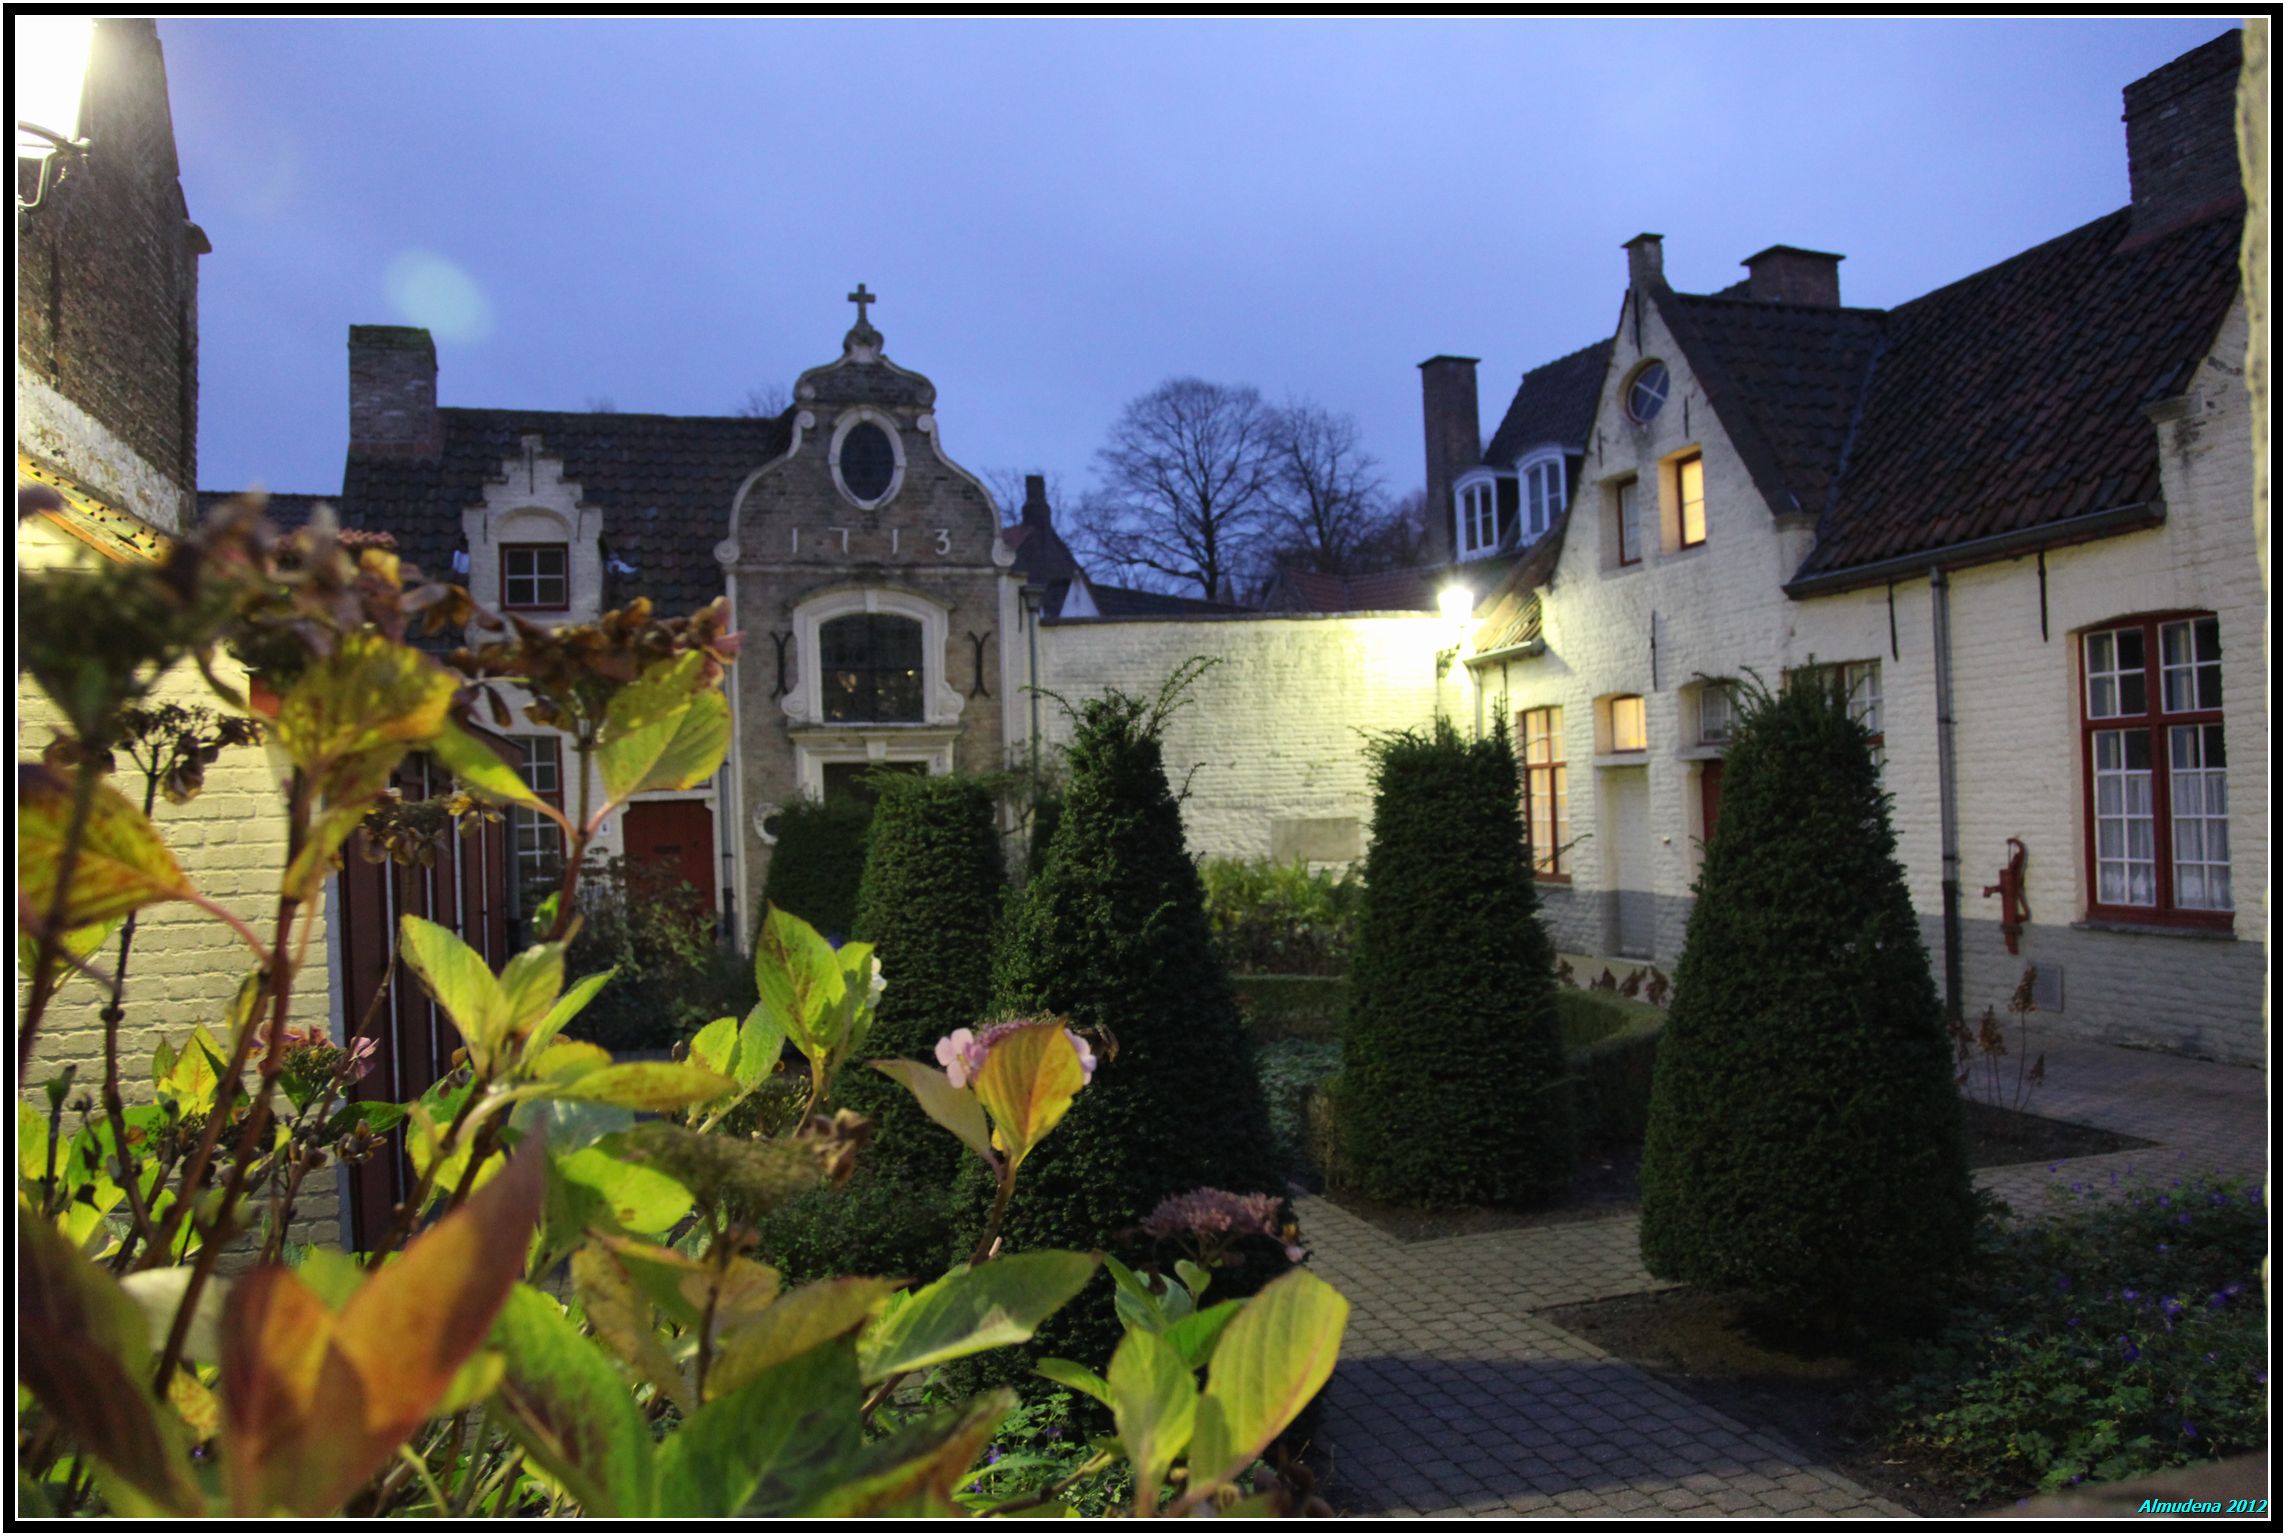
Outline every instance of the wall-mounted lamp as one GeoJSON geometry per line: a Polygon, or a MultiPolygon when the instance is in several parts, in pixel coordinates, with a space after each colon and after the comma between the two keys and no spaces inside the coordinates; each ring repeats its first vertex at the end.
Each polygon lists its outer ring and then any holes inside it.
{"type": "Polygon", "coordinates": [[[14,19],[16,119],[16,159],[38,161],[38,183],[30,200],[18,197],[20,210],[38,208],[53,177],[89,148],[88,141],[78,135],[95,22],[89,17],[28,16],[14,19]]]}
{"type": "Polygon", "coordinates": [[[1446,587],[1440,592],[1438,600],[1440,611],[1448,622],[1457,625],[1466,621],[1473,614],[1474,602],[1473,592],[1464,584],[1455,583],[1446,587]]]}

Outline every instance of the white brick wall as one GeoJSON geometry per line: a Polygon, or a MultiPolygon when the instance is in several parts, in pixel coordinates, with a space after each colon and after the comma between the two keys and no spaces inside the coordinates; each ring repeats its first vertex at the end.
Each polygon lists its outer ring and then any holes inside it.
{"type": "MultiPolygon", "coordinates": [[[[2247,401],[2235,378],[2246,338],[2243,312],[2234,310],[2192,390],[2191,416],[2159,427],[2168,518],[2162,527],[2047,554],[2048,638],[2042,639],[2037,561],[2032,556],[1953,573],[1952,613],[1967,1010],[2002,1001],[2026,958],[2065,967],[2068,995],[2056,1026],[2106,1039],[2167,1044],[2232,1059],[2260,1059],[2261,939],[2267,928],[2268,681],[2264,662],[2265,604],[2247,539],[2251,458],[2247,401]],[[2237,920],[2235,941],[2129,935],[2077,927],[2087,903],[2074,632],[2118,617],[2177,609],[2213,610],[2222,624],[2237,920]],[[1997,933],[1998,903],[1978,895],[2001,867],[2010,835],[2026,842],[2032,926],[2021,957],[2006,956],[1997,933]]],[[[1876,658],[1881,664],[1888,788],[1914,900],[1936,942],[1941,873],[1930,587],[1925,576],[1894,587],[1878,588],[1795,602],[1778,590],[1800,555],[1800,535],[1776,528],[1655,310],[1644,307],[1641,352],[1623,325],[1605,387],[1600,446],[1590,448],[1560,561],[1543,600],[1547,655],[1488,669],[1487,692],[1506,674],[1510,709],[1562,705],[1574,838],[1574,889],[1551,894],[1550,915],[1562,942],[1593,950],[1608,942],[1601,911],[1609,857],[1600,847],[1593,701],[1611,693],[1643,693],[1648,707],[1652,890],[1661,916],[1656,958],[1673,963],[1697,865],[1696,764],[1684,755],[1692,675],[1754,671],[1774,687],[1789,666],[1876,658]],[[1708,541],[1697,551],[1663,552],[1645,498],[1643,566],[1608,571],[1609,484],[1630,472],[1648,489],[1693,445],[1706,457],[1708,541]],[[1663,357],[1674,376],[1670,400],[1650,428],[1627,425],[1615,394],[1640,357],[1663,357]]],[[[1671,510],[1671,482],[1656,497],[1671,510]]]]}
{"type": "MultiPolygon", "coordinates": [[[[1433,615],[1404,614],[1157,621],[1081,620],[1042,626],[1040,686],[1076,703],[1111,686],[1152,698],[1171,674],[1194,656],[1218,658],[1192,689],[1192,702],[1171,716],[1165,732],[1165,765],[1182,801],[1186,832],[1194,856],[1265,857],[1272,852],[1272,824],[1278,820],[1355,818],[1360,831],[1359,854],[1371,832],[1372,785],[1367,733],[1424,726],[1434,720],[1439,698],[1437,652],[1453,643],[1453,626],[1433,615]]],[[[1054,700],[1041,701],[1042,736],[1050,744],[1069,740],[1070,724],[1054,700]]],[[[1443,707],[1466,718],[1465,682],[1456,667],[1442,687],[1443,707]]]]}
{"type": "MultiPolygon", "coordinates": [[[[225,1011],[254,960],[239,939],[222,921],[177,901],[143,909],[131,953],[120,1038],[122,1090],[129,1102],[149,1102],[151,1058],[162,1037],[180,1047],[199,1024],[221,1037],[225,1011]]],[[[191,881],[267,938],[274,920],[276,892],[285,867],[286,814],[265,749],[226,749],[207,771],[204,793],[180,806],[159,798],[152,816],[191,881]]],[[[102,996],[91,982],[81,978],[67,984],[46,1013],[33,1059],[18,1088],[26,1098],[69,1063],[78,1065],[77,1088],[99,1091],[103,1073],[102,996]]],[[[326,906],[322,902],[301,920],[309,926],[307,960],[298,978],[290,1015],[300,1026],[331,1028],[330,953],[326,906]]],[[[95,557],[67,534],[37,521],[22,528],[19,563],[27,571],[95,557]]],[[[334,1241],[339,1227],[331,1171],[311,1179],[298,1206],[297,1240],[334,1241]]],[[[29,682],[19,682],[18,758],[36,759],[49,742],[60,715],[29,682]]],[[[164,680],[159,700],[222,707],[190,666],[164,680]]],[[[140,777],[123,761],[117,786],[140,802],[140,777]]],[[[223,655],[215,670],[227,682],[242,684],[245,673],[223,655]]],[[[18,972],[17,1007],[21,1018],[24,979],[18,972]]]]}

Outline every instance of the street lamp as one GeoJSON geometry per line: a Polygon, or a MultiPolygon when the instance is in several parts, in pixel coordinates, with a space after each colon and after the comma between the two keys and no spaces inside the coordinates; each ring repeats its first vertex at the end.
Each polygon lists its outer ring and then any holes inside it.
{"type": "Polygon", "coordinates": [[[59,157],[66,161],[86,151],[89,142],[78,135],[95,22],[89,17],[30,16],[14,19],[16,119],[16,155],[19,162],[29,159],[39,163],[37,188],[29,202],[19,197],[19,207],[28,210],[40,205],[59,157]]]}
{"type": "Polygon", "coordinates": [[[1473,614],[1474,600],[1473,592],[1464,584],[1455,583],[1446,587],[1440,592],[1438,600],[1441,613],[1447,622],[1456,625],[1463,623],[1473,614]]]}

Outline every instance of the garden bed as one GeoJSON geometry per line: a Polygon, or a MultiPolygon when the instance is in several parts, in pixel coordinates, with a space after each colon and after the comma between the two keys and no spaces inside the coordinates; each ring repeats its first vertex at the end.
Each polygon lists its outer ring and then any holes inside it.
{"type": "MultiPolygon", "coordinates": [[[[1486,1232],[1568,1224],[1636,1214],[1639,1209],[1637,1175],[1642,1148],[1633,1142],[1584,1147],[1574,1183],[1563,1201],[1537,1210],[1521,1211],[1470,1207],[1441,1210],[1421,1210],[1369,1201],[1336,1190],[1326,1198],[1401,1242],[1424,1241],[1486,1232]]],[[[2118,1133],[1966,1101],[1970,1168],[1979,1169],[2083,1157],[2148,1147],[2154,1143],[2118,1133]]]]}

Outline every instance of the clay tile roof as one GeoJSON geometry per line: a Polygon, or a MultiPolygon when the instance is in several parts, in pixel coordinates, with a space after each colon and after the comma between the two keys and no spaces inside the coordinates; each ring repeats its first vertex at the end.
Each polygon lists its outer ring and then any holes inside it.
{"type": "Polygon", "coordinates": [[[2159,499],[2159,445],[2144,408],[2185,391],[2237,295],[2242,206],[2125,246],[2131,219],[2126,208],[1891,311],[1842,474],[1802,577],[2159,499]]]}
{"type": "Polygon", "coordinates": [[[1439,565],[1352,576],[1345,576],[1291,568],[1282,569],[1278,575],[1290,600],[1285,606],[1307,612],[1330,613],[1354,612],[1437,611],[1437,588],[1451,575],[1451,567],[1439,565]]]}
{"type": "MultiPolygon", "coordinates": [[[[331,495],[295,493],[267,493],[263,516],[281,532],[294,532],[307,525],[316,507],[321,504],[338,504],[338,498],[331,495]]],[[[202,490],[197,493],[198,514],[202,522],[219,506],[257,493],[202,490]]]]}
{"type": "Polygon", "coordinates": [[[789,418],[712,417],[441,408],[443,448],[436,458],[416,459],[356,455],[348,460],[340,509],[344,526],[394,531],[405,557],[427,574],[450,576],[452,554],[463,542],[462,511],[483,499],[485,480],[518,456],[523,435],[538,434],[544,454],[563,460],[564,475],[579,486],[584,500],[603,509],[603,541],[611,559],[633,573],[607,566],[606,601],[615,605],[642,594],[664,615],[687,614],[723,594],[723,579],[712,551],[727,534],[732,499],[749,472],[785,451],[789,418]]]}
{"type": "Polygon", "coordinates": [[[1101,617],[1110,618],[1175,617],[1209,614],[1239,614],[1253,611],[1233,605],[1201,599],[1098,584],[1090,581],[1087,590],[1101,617]]]}
{"type": "Polygon", "coordinates": [[[1584,445],[1591,430],[1612,347],[1609,337],[1526,372],[1483,457],[1486,463],[1512,468],[1520,456],[1536,448],[1554,443],[1576,451],[1584,445]]]}

